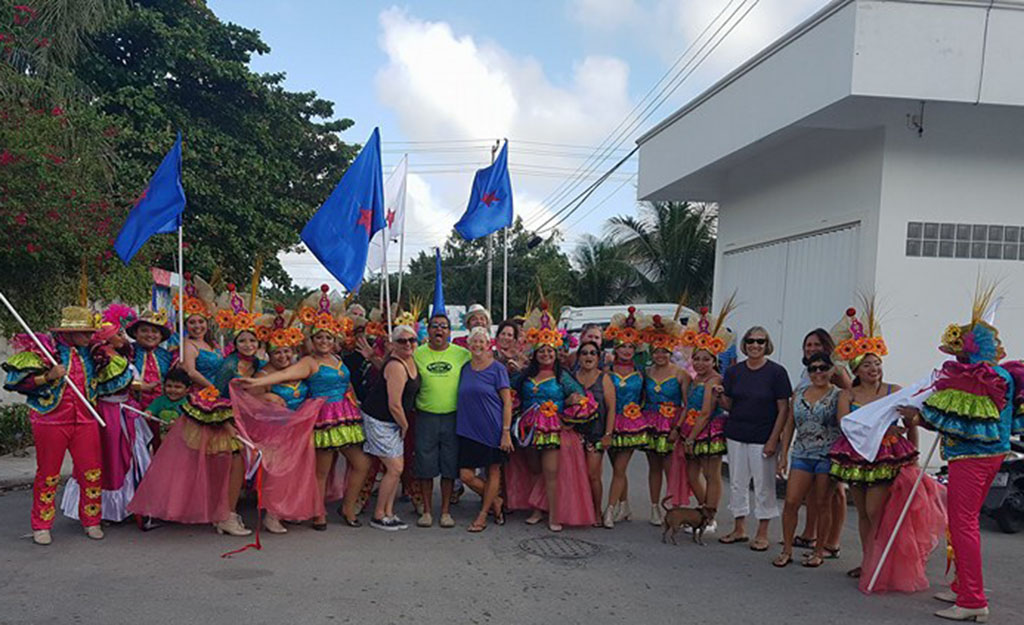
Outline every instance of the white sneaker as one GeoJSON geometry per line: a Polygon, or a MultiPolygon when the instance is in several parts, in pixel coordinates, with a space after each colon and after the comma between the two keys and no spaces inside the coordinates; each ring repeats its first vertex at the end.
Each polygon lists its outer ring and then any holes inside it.
{"type": "Polygon", "coordinates": [[[613,529],[614,527],[615,506],[608,506],[605,510],[603,517],[603,527],[609,529],[613,529]]]}
{"type": "Polygon", "coordinates": [[[717,521],[712,520],[704,530],[704,534],[713,533],[717,530],[717,521]]]}
{"type": "Polygon", "coordinates": [[[663,519],[663,513],[660,505],[654,502],[651,506],[651,511],[649,519],[649,523],[654,526],[658,526],[662,525],[663,519]]]}
{"type": "Polygon", "coordinates": [[[32,537],[35,544],[46,546],[52,544],[52,539],[51,534],[49,530],[33,530],[32,537]]]}
{"type": "Polygon", "coordinates": [[[957,600],[957,594],[950,590],[944,590],[938,592],[933,595],[933,598],[940,601],[948,603],[955,604],[957,600]]]}
{"type": "Polygon", "coordinates": [[[935,616],[948,620],[963,621],[973,621],[979,623],[984,623],[988,621],[989,612],[988,607],[973,609],[965,608],[955,605],[948,608],[935,612],[935,616]]]}
{"type": "Polygon", "coordinates": [[[93,525],[85,528],[85,532],[87,536],[91,539],[96,540],[102,540],[104,537],[104,533],[102,529],[99,525],[93,525]]]}
{"type": "Polygon", "coordinates": [[[232,513],[227,520],[213,524],[218,534],[228,534],[234,536],[247,536],[252,534],[252,531],[246,528],[242,522],[240,515],[236,513],[232,513]]]}
{"type": "Polygon", "coordinates": [[[631,520],[631,512],[628,501],[622,501],[616,504],[615,522],[627,521],[631,520]]]}
{"type": "Polygon", "coordinates": [[[264,526],[267,531],[274,534],[284,534],[288,531],[277,518],[272,515],[268,514],[264,517],[264,526]]]}

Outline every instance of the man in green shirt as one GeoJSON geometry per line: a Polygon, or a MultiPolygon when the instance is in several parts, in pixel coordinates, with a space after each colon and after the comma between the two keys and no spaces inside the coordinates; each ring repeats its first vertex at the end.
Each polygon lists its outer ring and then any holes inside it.
{"type": "Polygon", "coordinates": [[[454,527],[455,523],[450,514],[450,505],[454,482],[458,474],[458,455],[455,417],[460,373],[463,365],[471,359],[470,351],[450,343],[450,321],[445,314],[434,314],[428,322],[428,343],[416,349],[414,356],[421,382],[416,401],[417,413],[415,425],[415,451],[413,474],[419,479],[424,502],[424,510],[416,524],[421,527],[429,527],[433,525],[432,508],[433,478],[441,476],[441,509],[440,526],[446,528],[454,527]]]}

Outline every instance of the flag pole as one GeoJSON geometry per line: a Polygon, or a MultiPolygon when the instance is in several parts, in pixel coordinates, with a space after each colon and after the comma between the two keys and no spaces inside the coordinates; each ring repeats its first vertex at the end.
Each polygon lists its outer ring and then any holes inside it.
{"type": "Polygon", "coordinates": [[[503,319],[508,319],[508,251],[509,227],[505,227],[504,232],[503,255],[504,256],[503,273],[503,319]]]}
{"type": "Polygon", "coordinates": [[[883,551],[881,555],[867,587],[867,593],[872,592],[880,574],[883,566],[893,546],[896,536],[900,529],[907,515],[914,498],[925,475],[926,470],[934,454],[941,436],[936,434],[929,452],[912,488],[883,551]]]}
{"type": "MultiPolygon", "coordinates": [[[[402,226],[399,244],[399,272],[397,288],[397,301],[401,304],[402,283],[403,279],[405,230],[406,211],[403,202],[403,208],[401,218],[402,222],[401,226],[402,226]]],[[[407,179],[407,167],[408,155],[407,153],[402,157],[406,162],[405,175],[407,179]]]]}
{"type": "Polygon", "coordinates": [[[389,274],[387,256],[387,232],[383,238],[383,261],[384,283],[384,293],[386,313],[388,340],[390,340],[392,329],[392,320],[391,301],[389,281],[389,274]]]}
{"type": "MultiPolygon", "coordinates": [[[[59,364],[47,348],[45,348],[35,333],[28,325],[2,292],[0,290],[0,299],[12,315],[25,331],[28,336],[32,339],[40,351],[53,366],[57,366],[59,364]]],[[[82,392],[74,383],[70,378],[70,371],[65,372],[65,384],[72,389],[75,394],[86,407],[94,419],[99,422],[102,426],[106,427],[106,423],[82,392]]]]}
{"type": "Polygon", "coordinates": [[[179,221],[178,234],[178,274],[179,278],[178,309],[179,353],[179,358],[183,358],[185,345],[184,317],[185,319],[184,297],[185,283],[183,267],[183,224],[179,221]]]}
{"type": "MultiPolygon", "coordinates": [[[[488,316],[492,315],[492,285],[493,263],[493,234],[487,234],[487,267],[486,290],[486,305],[488,316]]],[[[494,145],[491,149],[491,163],[493,166],[496,156],[500,144],[500,140],[496,140],[494,145]]]]}

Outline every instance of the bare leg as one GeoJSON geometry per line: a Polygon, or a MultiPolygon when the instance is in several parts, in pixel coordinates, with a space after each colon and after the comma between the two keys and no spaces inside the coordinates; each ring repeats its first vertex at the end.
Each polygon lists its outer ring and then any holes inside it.
{"type": "Polygon", "coordinates": [[[850,486],[850,494],[853,499],[858,515],[858,527],[861,545],[862,555],[862,561],[866,553],[866,545],[870,544],[871,528],[870,519],[867,512],[866,505],[866,489],[859,486],[850,486]]]}
{"type": "Polygon", "coordinates": [[[824,546],[834,550],[839,549],[841,544],[841,536],[845,524],[847,509],[847,502],[846,487],[842,484],[834,484],[831,493],[830,504],[831,512],[830,516],[831,520],[826,540],[824,542],[824,546]]]}
{"type": "Polygon", "coordinates": [[[816,541],[817,535],[817,518],[819,513],[819,509],[813,502],[813,495],[809,492],[805,498],[803,504],[806,508],[806,512],[803,532],[798,535],[810,542],[816,541]]]}
{"type": "Polygon", "coordinates": [[[370,467],[370,457],[364,453],[359,445],[347,445],[340,450],[349,466],[349,470],[341,512],[347,521],[353,521],[358,513],[357,502],[360,496],[360,492],[370,467]]]}
{"type": "Polygon", "coordinates": [[[832,521],[832,510],[833,494],[835,486],[828,474],[817,474],[814,479],[814,485],[812,493],[808,500],[811,504],[808,509],[816,508],[816,536],[820,537],[815,546],[814,555],[821,559],[825,556],[826,539],[831,531],[832,521]]]}
{"type": "Polygon", "coordinates": [[[609,504],[612,505],[621,501],[624,501],[627,495],[627,484],[626,471],[633,452],[632,448],[613,452],[611,456],[613,468],[613,476],[610,488],[609,497],[609,504]]]}
{"type": "Polygon", "coordinates": [[[602,461],[603,453],[600,451],[587,451],[586,456],[589,482],[590,486],[593,505],[595,513],[595,518],[600,521],[602,514],[602,510],[601,506],[603,494],[602,473],[602,461]]]}
{"type": "MultiPolygon", "coordinates": [[[[790,472],[788,481],[782,521],[783,529],[783,541],[782,554],[792,554],[794,537],[799,518],[799,512],[801,505],[811,490],[814,480],[814,475],[805,471],[794,470],[790,472]]],[[[759,527],[758,535],[760,538],[761,532],[759,527]]]]}
{"type": "Polygon", "coordinates": [[[561,529],[561,525],[556,520],[558,517],[558,479],[559,457],[560,449],[546,449],[541,452],[541,461],[545,484],[546,493],[548,502],[548,524],[550,529],[557,531],[561,529]]]}
{"type": "Polygon", "coordinates": [[[707,492],[705,479],[702,479],[702,460],[694,458],[687,458],[686,463],[687,478],[690,488],[700,505],[706,505],[706,498],[707,492]]]}
{"type": "Polygon", "coordinates": [[[648,462],[648,476],[649,494],[652,505],[660,503],[661,495],[664,474],[669,463],[666,457],[656,453],[648,452],[646,454],[648,462]]]}
{"type": "MultiPolygon", "coordinates": [[[[501,472],[501,465],[496,464],[494,465],[489,465],[486,470],[486,482],[481,481],[484,486],[482,493],[482,506],[473,525],[482,526],[486,524],[487,516],[490,509],[494,507],[494,512],[497,518],[501,512],[498,493],[500,488],[501,472]]],[[[463,477],[463,483],[468,484],[463,477]]]]}
{"type": "Polygon", "coordinates": [[[463,468],[460,469],[459,478],[465,486],[479,496],[483,497],[486,485],[486,481],[479,477],[473,469],[463,468]]]}
{"type": "Polygon", "coordinates": [[[376,505],[374,513],[374,519],[380,520],[394,516],[394,501],[404,463],[403,456],[380,459],[385,468],[385,473],[381,480],[378,490],[376,505]]]}
{"type": "Polygon", "coordinates": [[[709,506],[717,511],[719,507],[723,487],[722,478],[722,455],[701,458],[701,467],[706,486],[706,494],[705,505],[709,506]]]}
{"type": "MultiPolygon", "coordinates": [[[[333,466],[335,458],[335,450],[331,449],[316,449],[316,475],[319,491],[322,497],[326,498],[326,488],[328,476],[333,466]]],[[[326,515],[321,515],[313,518],[313,523],[318,525],[326,523],[326,515]]]]}
{"type": "Polygon", "coordinates": [[[454,479],[446,478],[441,477],[441,494],[442,498],[441,503],[441,515],[450,514],[450,510],[452,495],[454,488],[454,479]]]}
{"type": "Polygon", "coordinates": [[[421,494],[424,514],[432,514],[432,500],[434,479],[419,479],[418,481],[421,494]]]}

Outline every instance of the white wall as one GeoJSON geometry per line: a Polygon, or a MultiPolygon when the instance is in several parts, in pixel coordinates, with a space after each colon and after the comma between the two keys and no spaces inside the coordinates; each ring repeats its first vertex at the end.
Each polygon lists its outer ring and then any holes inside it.
{"type": "Polygon", "coordinates": [[[1018,108],[938,103],[927,103],[925,111],[925,132],[920,138],[902,125],[904,104],[894,103],[885,139],[885,154],[881,192],[881,217],[877,246],[877,290],[891,312],[885,317],[885,332],[892,354],[886,361],[886,375],[897,382],[914,380],[943,359],[937,348],[940,335],[948,323],[969,321],[971,299],[979,271],[988,277],[1001,278],[1005,302],[996,319],[1006,350],[1011,357],[1024,358],[1024,261],[912,258],[905,256],[907,221],[926,221],[1024,226],[1024,111],[1018,108]]]}

